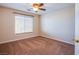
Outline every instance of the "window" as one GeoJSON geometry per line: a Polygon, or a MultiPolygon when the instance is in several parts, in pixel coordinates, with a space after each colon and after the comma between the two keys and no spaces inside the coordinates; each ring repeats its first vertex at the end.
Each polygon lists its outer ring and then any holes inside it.
{"type": "Polygon", "coordinates": [[[20,15],[16,15],[15,18],[15,32],[16,34],[19,33],[32,32],[33,32],[33,17],[29,16],[20,15]]]}

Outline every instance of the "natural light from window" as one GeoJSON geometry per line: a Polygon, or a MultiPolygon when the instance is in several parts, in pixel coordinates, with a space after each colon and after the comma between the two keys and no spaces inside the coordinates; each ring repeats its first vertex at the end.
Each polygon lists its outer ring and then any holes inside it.
{"type": "Polygon", "coordinates": [[[33,17],[31,16],[19,15],[15,15],[15,32],[16,34],[23,33],[33,32],[33,17]]]}

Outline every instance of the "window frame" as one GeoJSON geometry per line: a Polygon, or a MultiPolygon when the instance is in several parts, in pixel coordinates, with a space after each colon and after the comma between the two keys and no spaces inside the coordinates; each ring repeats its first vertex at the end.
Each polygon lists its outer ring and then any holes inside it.
{"type": "MultiPolygon", "coordinates": [[[[15,28],[14,26],[15,30],[14,32],[16,35],[20,34],[24,34],[33,33],[34,31],[34,16],[22,14],[16,14],[15,13],[14,18],[17,16],[25,16],[23,17],[27,16],[26,17],[28,16],[33,18],[32,23],[32,29],[33,31],[32,32],[28,32],[16,33],[16,27],[15,29],[16,25],[15,23],[15,28]]],[[[15,20],[16,20],[16,19],[15,18],[15,20]]],[[[25,25],[24,24],[24,26],[25,26],[25,25]]]]}

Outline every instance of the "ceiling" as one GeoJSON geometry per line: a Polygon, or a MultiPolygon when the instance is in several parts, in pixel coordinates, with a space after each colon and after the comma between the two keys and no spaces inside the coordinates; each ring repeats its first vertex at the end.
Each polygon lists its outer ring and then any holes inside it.
{"type": "Polygon", "coordinates": [[[0,3],[0,6],[2,6],[15,9],[24,11],[33,13],[38,14],[42,15],[41,14],[49,13],[49,12],[58,10],[64,8],[72,6],[74,6],[74,4],[72,3],[44,3],[44,9],[45,7],[46,11],[40,11],[37,13],[32,10],[30,11],[27,10],[31,8],[32,8],[32,4],[30,3],[0,3]]]}

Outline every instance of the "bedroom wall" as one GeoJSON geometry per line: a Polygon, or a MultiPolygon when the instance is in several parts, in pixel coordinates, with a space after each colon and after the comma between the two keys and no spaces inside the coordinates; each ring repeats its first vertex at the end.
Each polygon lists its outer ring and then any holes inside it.
{"type": "Polygon", "coordinates": [[[39,24],[38,24],[40,20],[39,21],[40,16],[36,14],[29,13],[25,12],[12,9],[1,7],[0,8],[0,43],[5,43],[6,42],[13,41],[26,38],[37,36],[39,36],[39,24]],[[16,35],[14,32],[15,32],[15,18],[13,12],[17,12],[22,13],[28,15],[34,16],[34,32],[32,33],[25,33],[16,35]],[[1,31],[1,29],[2,29],[2,30],[1,31]]]}
{"type": "Polygon", "coordinates": [[[2,22],[1,18],[2,20],[2,15],[0,13],[0,39],[2,39],[2,27],[1,29],[2,25],[1,27],[2,22]]]}
{"type": "Polygon", "coordinates": [[[74,44],[74,28],[75,24],[74,26],[75,16],[75,11],[74,13],[75,9],[75,6],[74,5],[72,6],[61,9],[58,9],[60,10],[50,12],[41,16],[41,36],[43,36],[49,38],[55,39],[59,41],[66,42],[67,43],[74,44]]]}

